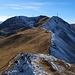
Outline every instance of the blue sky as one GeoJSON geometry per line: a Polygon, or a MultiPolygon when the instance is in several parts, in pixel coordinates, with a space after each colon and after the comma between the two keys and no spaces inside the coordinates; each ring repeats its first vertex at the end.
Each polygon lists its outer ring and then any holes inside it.
{"type": "Polygon", "coordinates": [[[75,14],[74,16],[75,12],[75,8],[74,10],[75,4],[75,0],[0,0],[0,21],[2,21],[10,17],[15,16],[23,15],[26,16],[31,16],[29,17],[34,16],[45,15],[50,17],[55,16],[56,16],[58,12],[58,16],[62,18],[70,23],[75,23],[75,14]]]}

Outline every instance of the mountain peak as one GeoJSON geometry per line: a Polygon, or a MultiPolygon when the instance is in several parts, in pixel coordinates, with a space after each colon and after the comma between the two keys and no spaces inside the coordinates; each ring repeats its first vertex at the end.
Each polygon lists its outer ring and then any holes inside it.
{"type": "Polygon", "coordinates": [[[56,22],[61,22],[65,24],[69,24],[61,18],[57,16],[54,16],[50,18],[56,22]]]}
{"type": "Polygon", "coordinates": [[[3,22],[0,26],[0,28],[1,32],[0,32],[2,36],[5,36],[3,35],[8,36],[8,32],[10,34],[14,33],[13,32],[18,30],[22,28],[24,28],[26,31],[26,29],[30,29],[41,26],[48,22],[49,21],[49,17],[44,16],[40,15],[41,16],[33,17],[19,16],[12,17],[3,22]],[[11,31],[12,33],[10,33],[11,31]]]}
{"type": "Polygon", "coordinates": [[[52,40],[52,44],[50,50],[51,50],[51,54],[58,58],[62,59],[70,63],[75,63],[75,59],[74,61],[75,57],[75,54],[74,56],[75,52],[74,50],[75,48],[75,33],[73,27],[68,23],[62,19],[56,16],[53,16],[50,20],[48,24],[43,26],[43,28],[44,28],[52,32],[53,37],[52,40]]]}

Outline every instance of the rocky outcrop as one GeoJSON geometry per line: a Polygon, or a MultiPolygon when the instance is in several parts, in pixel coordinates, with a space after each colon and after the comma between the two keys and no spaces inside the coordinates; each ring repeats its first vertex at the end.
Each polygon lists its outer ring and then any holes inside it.
{"type": "Polygon", "coordinates": [[[66,62],[60,60],[50,55],[40,54],[28,54],[20,53],[18,54],[10,61],[8,65],[8,69],[4,72],[3,71],[2,75],[41,75],[39,74],[44,75],[71,75],[69,74],[74,75],[75,73],[74,66],[75,68],[75,66],[66,62]],[[11,69],[9,68],[13,65],[14,65],[11,69]]]}

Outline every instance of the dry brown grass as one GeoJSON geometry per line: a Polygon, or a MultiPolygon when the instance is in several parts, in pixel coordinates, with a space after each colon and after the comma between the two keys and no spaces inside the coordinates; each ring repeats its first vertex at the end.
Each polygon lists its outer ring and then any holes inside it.
{"type": "Polygon", "coordinates": [[[38,25],[39,27],[44,25],[49,24],[47,23],[51,20],[50,19],[49,17],[45,17],[41,18],[38,22],[38,25]]]}
{"type": "Polygon", "coordinates": [[[45,71],[52,75],[61,75],[58,71],[53,68],[52,64],[51,64],[47,61],[45,59],[41,59],[40,61],[40,65],[44,67],[45,71]]]}
{"type": "Polygon", "coordinates": [[[71,74],[70,73],[70,72],[75,73],[75,65],[74,64],[70,64],[61,60],[57,60],[55,63],[63,68],[62,72],[63,70],[63,74],[64,73],[67,75],[71,74]]]}
{"type": "MultiPolygon", "coordinates": [[[[42,59],[41,59],[39,64],[43,67],[45,71],[52,75],[75,75],[75,65],[72,64],[68,65],[68,63],[61,60],[54,61],[54,63],[62,68],[62,71],[60,71],[56,69],[52,66],[51,62],[46,61],[43,57],[42,59]]],[[[61,70],[61,69],[60,68],[60,70],[61,70]]]]}
{"type": "Polygon", "coordinates": [[[30,29],[20,32],[9,37],[2,40],[1,39],[0,46],[0,71],[3,66],[5,67],[5,66],[8,62],[11,58],[12,60],[12,56],[13,58],[17,53],[21,52],[28,53],[37,53],[35,54],[40,53],[45,53],[46,54],[50,51],[48,50],[50,45],[50,40],[51,36],[50,33],[46,33],[46,31],[40,28],[36,28],[34,29],[30,29]]]}

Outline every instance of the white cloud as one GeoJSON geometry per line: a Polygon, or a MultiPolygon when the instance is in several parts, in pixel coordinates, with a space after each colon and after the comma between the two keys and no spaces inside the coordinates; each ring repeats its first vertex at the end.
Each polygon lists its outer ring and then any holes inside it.
{"type": "Polygon", "coordinates": [[[20,10],[27,9],[31,9],[37,11],[35,10],[40,10],[42,7],[43,6],[47,4],[47,2],[25,2],[27,3],[23,3],[11,4],[1,4],[0,7],[2,9],[11,9],[20,10]]]}
{"type": "Polygon", "coordinates": [[[75,23],[75,19],[74,17],[73,23],[75,23]]]}
{"type": "Polygon", "coordinates": [[[30,2],[22,3],[10,4],[2,4],[0,5],[0,9],[9,9],[7,8],[11,9],[9,8],[18,10],[19,8],[19,10],[24,9],[37,9],[42,8],[42,6],[50,5],[49,6],[57,5],[61,4],[59,5],[64,5],[69,4],[69,2],[65,3],[67,2],[52,2],[48,1],[50,2],[30,2]]]}
{"type": "Polygon", "coordinates": [[[4,21],[12,16],[0,16],[0,21],[4,21]]]}
{"type": "Polygon", "coordinates": [[[0,5],[1,6],[3,7],[1,8],[9,8],[16,9],[14,8],[23,9],[36,9],[43,5],[43,3],[38,3],[33,2],[29,3],[25,3],[15,4],[6,4],[0,5]]]}
{"type": "Polygon", "coordinates": [[[67,19],[66,21],[71,24],[75,24],[75,18],[71,19],[67,19]]]}
{"type": "Polygon", "coordinates": [[[20,10],[27,9],[38,9],[38,7],[34,6],[28,6],[24,5],[20,5],[18,6],[14,6],[9,8],[20,10]]]}

